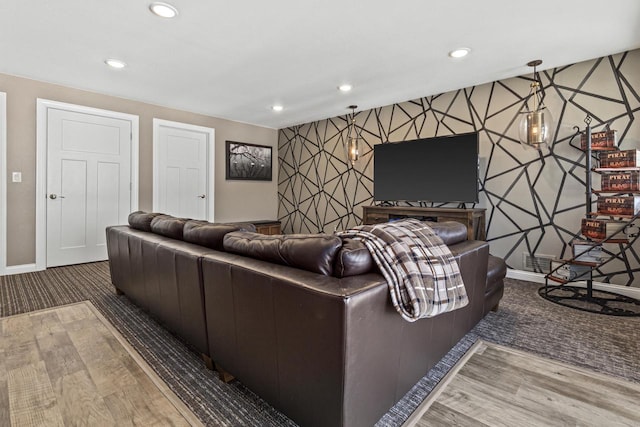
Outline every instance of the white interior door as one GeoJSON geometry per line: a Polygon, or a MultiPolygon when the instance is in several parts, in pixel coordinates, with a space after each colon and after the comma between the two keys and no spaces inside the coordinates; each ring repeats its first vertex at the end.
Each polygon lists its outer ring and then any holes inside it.
{"type": "Polygon", "coordinates": [[[154,191],[153,210],[179,217],[213,220],[211,176],[213,176],[213,129],[169,121],[154,119],[154,191]]]}
{"type": "Polygon", "coordinates": [[[47,115],[47,196],[46,217],[47,267],[97,261],[107,259],[105,228],[110,225],[125,224],[131,209],[131,158],[132,124],[129,120],[96,114],[50,108],[47,115]]]}

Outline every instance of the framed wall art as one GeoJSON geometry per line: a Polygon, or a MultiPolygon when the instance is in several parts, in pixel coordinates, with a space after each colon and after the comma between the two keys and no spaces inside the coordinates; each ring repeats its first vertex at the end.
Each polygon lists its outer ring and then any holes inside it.
{"type": "Polygon", "coordinates": [[[272,147],[268,146],[246,143],[230,141],[226,141],[226,180],[249,180],[272,181],[272,147]]]}

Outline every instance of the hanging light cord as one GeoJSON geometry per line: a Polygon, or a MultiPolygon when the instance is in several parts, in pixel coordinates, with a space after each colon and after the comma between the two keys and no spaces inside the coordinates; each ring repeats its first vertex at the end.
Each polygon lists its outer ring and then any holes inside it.
{"type": "Polygon", "coordinates": [[[542,104],[542,100],[540,97],[540,103],[538,97],[538,92],[541,86],[540,82],[537,76],[537,66],[543,62],[540,60],[535,60],[528,63],[527,65],[533,67],[533,77],[534,81],[530,85],[533,92],[533,107],[534,105],[533,112],[537,111],[542,104]]]}

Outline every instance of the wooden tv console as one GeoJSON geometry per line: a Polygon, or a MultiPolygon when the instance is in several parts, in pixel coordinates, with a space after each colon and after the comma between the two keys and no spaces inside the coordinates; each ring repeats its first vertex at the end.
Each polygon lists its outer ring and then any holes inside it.
{"type": "Polygon", "coordinates": [[[486,240],[485,219],[485,208],[474,208],[470,209],[460,208],[440,208],[418,207],[386,206],[363,206],[363,224],[373,224],[386,222],[394,218],[400,218],[411,217],[435,222],[450,221],[456,221],[464,224],[467,228],[467,238],[470,240],[486,240]]]}

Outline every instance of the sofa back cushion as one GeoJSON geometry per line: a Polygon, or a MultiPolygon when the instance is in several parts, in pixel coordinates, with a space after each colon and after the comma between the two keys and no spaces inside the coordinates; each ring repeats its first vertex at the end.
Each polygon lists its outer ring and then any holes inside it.
{"type": "Polygon", "coordinates": [[[149,213],[141,211],[137,211],[130,214],[129,213],[128,220],[130,227],[142,231],[151,232],[151,223],[154,218],[164,214],[158,213],[149,213]]]}
{"type": "Polygon", "coordinates": [[[342,245],[340,237],[321,234],[264,235],[251,232],[236,231],[225,234],[223,245],[226,251],[270,262],[302,269],[324,275],[332,275],[335,256],[342,245]]]}
{"type": "Polygon", "coordinates": [[[341,247],[336,255],[334,265],[334,276],[339,278],[364,274],[375,270],[375,265],[372,256],[362,241],[349,238],[345,238],[341,247]]]}
{"type": "Polygon", "coordinates": [[[183,240],[183,231],[185,223],[190,219],[180,218],[176,218],[169,215],[158,215],[151,220],[151,231],[156,234],[163,235],[163,236],[179,240],[183,240]]]}
{"type": "Polygon", "coordinates": [[[184,241],[196,244],[220,251],[224,251],[223,242],[223,238],[227,233],[235,231],[250,231],[254,232],[256,230],[254,225],[249,223],[223,224],[225,223],[210,223],[206,221],[190,220],[185,223],[183,231],[183,239],[184,241]]]}

